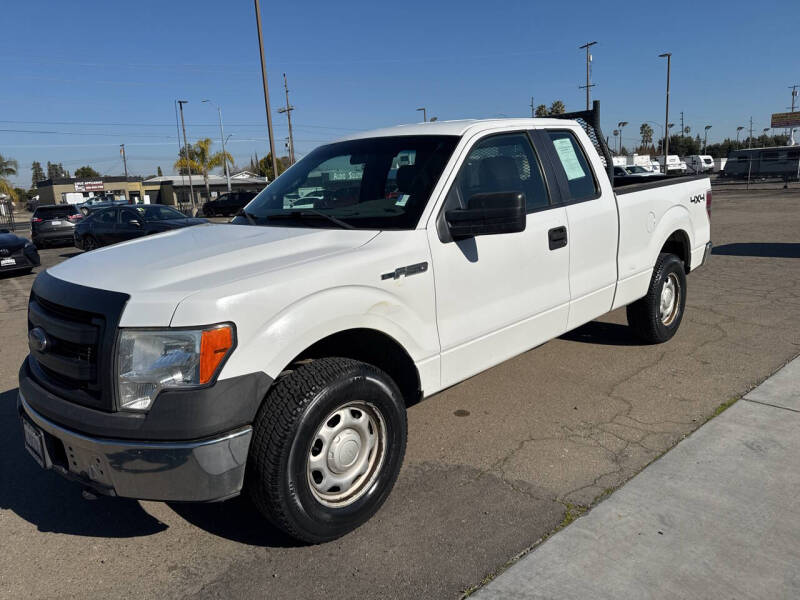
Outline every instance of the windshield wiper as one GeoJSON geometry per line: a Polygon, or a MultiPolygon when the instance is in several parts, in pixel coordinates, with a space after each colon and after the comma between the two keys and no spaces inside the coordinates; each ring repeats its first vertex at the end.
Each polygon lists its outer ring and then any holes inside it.
{"type": "Polygon", "coordinates": [[[277,219],[289,219],[293,218],[297,219],[301,219],[313,217],[322,217],[332,222],[338,226],[345,229],[355,229],[354,226],[338,218],[331,215],[315,209],[305,209],[301,211],[293,211],[282,213],[274,214],[266,216],[266,219],[270,220],[277,219]]]}

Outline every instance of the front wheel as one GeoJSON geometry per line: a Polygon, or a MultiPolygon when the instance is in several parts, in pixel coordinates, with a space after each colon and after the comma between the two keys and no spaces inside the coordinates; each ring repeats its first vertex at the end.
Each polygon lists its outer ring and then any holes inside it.
{"type": "Polygon", "coordinates": [[[96,239],[93,236],[89,235],[85,237],[83,244],[83,249],[87,252],[97,249],[99,245],[96,239]]]}
{"type": "Polygon", "coordinates": [[[401,394],[393,380],[381,370],[371,365],[345,358],[323,358],[304,365],[278,380],[265,399],[256,417],[247,468],[247,485],[256,506],[274,525],[303,542],[318,543],[333,540],[355,529],[369,519],[380,507],[388,496],[397,478],[404,456],[407,434],[405,405],[401,394]]]}
{"type": "Polygon", "coordinates": [[[684,264],[675,254],[661,253],[656,263],[646,296],[627,306],[627,318],[629,325],[641,340],[651,344],[666,342],[672,338],[679,328],[685,308],[686,296],[686,278],[684,264]]]}

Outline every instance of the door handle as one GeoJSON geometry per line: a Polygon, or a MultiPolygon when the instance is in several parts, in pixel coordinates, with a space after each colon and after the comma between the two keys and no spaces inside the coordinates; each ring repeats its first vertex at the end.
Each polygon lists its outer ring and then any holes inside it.
{"type": "Polygon", "coordinates": [[[549,249],[552,250],[558,249],[566,246],[568,242],[567,229],[565,226],[561,226],[548,230],[549,245],[549,249]]]}

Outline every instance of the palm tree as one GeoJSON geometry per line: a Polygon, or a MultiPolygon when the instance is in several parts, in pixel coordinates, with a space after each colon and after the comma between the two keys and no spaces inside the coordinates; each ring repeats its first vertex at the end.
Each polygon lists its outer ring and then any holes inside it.
{"type": "Polygon", "coordinates": [[[18,162],[13,159],[5,159],[0,153],[0,194],[8,195],[13,200],[17,200],[17,195],[13,185],[9,182],[8,177],[17,174],[18,162]]]}
{"type": "Polygon", "coordinates": [[[193,145],[188,148],[188,152],[183,151],[180,158],[176,161],[174,167],[181,170],[185,170],[190,169],[192,173],[202,174],[203,176],[207,194],[207,199],[210,199],[210,189],[208,177],[209,171],[217,167],[223,166],[226,159],[231,166],[235,163],[229,152],[217,152],[212,155],[210,149],[213,142],[210,138],[205,138],[198,141],[193,145]]]}

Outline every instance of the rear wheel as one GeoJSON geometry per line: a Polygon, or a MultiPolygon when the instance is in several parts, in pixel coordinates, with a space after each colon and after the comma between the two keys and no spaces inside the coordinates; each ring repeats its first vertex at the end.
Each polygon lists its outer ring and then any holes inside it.
{"type": "Polygon", "coordinates": [[[661,253],[654,268],[647,294],[643,298],[627,306],[627,317],[629,325],[640,339],[652,344],[665,342],[672,338],[680,325],[684,311],[686,298],[686,279],[683,261],[673,254],[661,253]]]}
{"type": "Polygon", "coordinates": [[[353,530],[368,520],[380,507],[388,496],[397,478],[405,452],[407,427],[404,401],[395,383],[382,371],[371,365],[344,358],[324,358],[302,366],[277,382],[266,398],[256,418],[247,469],[247,485],[257,508],[275,525],[297,539],[314,544],[335,539],[353,530]]]}
{"type": "Polygon", "coordinates": [[[90,251],[99,247],[97,240],[93,236],[89,235],[84,238],[83,247],[86,252],[90,251]]]}

